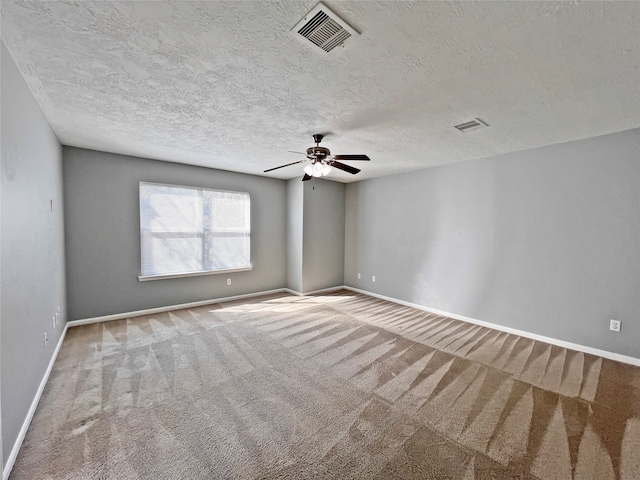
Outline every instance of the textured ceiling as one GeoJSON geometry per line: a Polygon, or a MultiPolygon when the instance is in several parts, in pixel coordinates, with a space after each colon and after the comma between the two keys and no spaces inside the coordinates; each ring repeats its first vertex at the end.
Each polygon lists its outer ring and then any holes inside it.
{"type": "MultiPolygon", "coordinates": [[[[355,177],[343,172],[331,173],[335,180],[350,181],[568,141],[640,126],[640,2],[482,2],[330,1],[324,2],[362,34],[337,51],[323,57],[293,37],[289,30],[316,4],[315,0],[204,2],[161,1],[46,1],[2,0],[2,37],[62,144],[256,174],[266,169],[300,159],[287,150],[301,151],[313,144],[310,134],[331,132],[322,143],[335,154],[366,153],[373,161],[351,163],[364,171],[355,177]],[[488,128],[460,134],[453,125],[478,117],[492,125],[488,128]]],[[[302,175],[299,165],[270,172],[271,177],[288,178],[302,175]]]]}

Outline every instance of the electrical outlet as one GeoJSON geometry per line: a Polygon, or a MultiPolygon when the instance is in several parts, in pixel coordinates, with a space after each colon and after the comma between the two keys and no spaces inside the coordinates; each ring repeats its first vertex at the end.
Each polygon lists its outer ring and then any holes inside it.
{"type": "Polygon", "coordinates": [[[357,278],[360,279],[361,277],[361,273],[357,273],[357,278]]]}
{"type": "Polygon", "coordinates": [[[226,283],[229,287],[231,284],[231,279],[229,278],[228,277],[226,283]]]}
{"type": "Polygon", "coordinates": [[[610,319],[610,330],[616,332],[620,332],[621,330],[621,321],[619,320],[610,319]]]}
{"type": "Polygon", "coordinates": [[[56,328],[57,320],[57,312],[52,318],[52,325],[54,329],[56,328]]]}
{"type": "Polygon", "coordinates": [[[43,335],[44,345],[45,349],[47,347],[48,337],[47,332],[44,332],[43,335]]]}
{"type": "Polygon", "coordinates": [[[374,274],[372,277],[372,282],[375,282],[376,280],[376,278],[374,274]]]}

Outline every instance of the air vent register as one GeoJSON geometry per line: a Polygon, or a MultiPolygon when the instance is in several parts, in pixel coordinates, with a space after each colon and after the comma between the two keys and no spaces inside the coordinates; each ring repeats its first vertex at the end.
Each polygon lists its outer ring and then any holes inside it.
{"type": "Polygon", "coordinates": [[[333,51],[338,47],[342,46],[350,37],[359,35],[359,33],[339,17],[324,4],[320,2],[299,22],[290,30],[297,38],[313,48],[316,51],[325,55],[333,51]]]}

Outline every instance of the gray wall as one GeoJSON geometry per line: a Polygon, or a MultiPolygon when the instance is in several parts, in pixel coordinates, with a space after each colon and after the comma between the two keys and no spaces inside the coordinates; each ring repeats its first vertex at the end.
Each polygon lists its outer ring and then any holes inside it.
{"type": "Polygon", "coordinates": [[[303,215],[304,193],[304,185],[298,177],[287,181],[287,216],[286,220],[287,224],[287,287],[292,290],[299,292],[303,291],[302,279],[303,269],[303,215]]]}
{"type": "Polygon", "coordinates": [[[345,228],[345,185],[341,183],[320,179],[304,182],[303,225],[303,292],[309,292],[321,289],[344,285],[344,250],[345,228]]]}
{"type": "Polygon", "coordinates": [[[640,129],[589,139],[355,183],[347,186],[345,284],[437,309],[570,342],[640,358],[640,129]],[[609,332],[608,323],[610,318],[622,320],[622,333],[609,332]]]}
{"type": "Polygon", "coordinates": [[[337,182],[321,179],[304,182],[298,177],[287,181],[287,239],[288,249],[287,254],[288,288],[300,293],[306,293],[322,289],[344,285],[345,193],[345,185],[337,182]]]}
{"type": "Polygon", "coordinates": [[[65,214],[69,316],[71,320],[108,315],[281,288],[286,284],[286,182],[281,180],[75,148],[64,147],[64,184],[66,203],[65,214]],[[140,271],[139,199],[138,194],[139,180],[247,192],[251,195],[252,271],[142,282],[137,279],[140,271]],[[232,278],[232,286],[226,286],[226,278],[232,278]]]}
{"type": "Polygon", "coordinates": [[[2,42],[1,53],[1,174],[1,263],[0,278],[1,380],[0,393],[1,397],[3,464],[10,454],[64,327],[66,312],[62,170],[62,148],[2,42]],[[59,306],[62,314],[56,328],[52,324],[52,319],[59,306]],[[49,339],[46,348],[42,337],[46,331],[49,339]],[[54,203],[53,213],[49,205],[52,199],[54,203]]]}

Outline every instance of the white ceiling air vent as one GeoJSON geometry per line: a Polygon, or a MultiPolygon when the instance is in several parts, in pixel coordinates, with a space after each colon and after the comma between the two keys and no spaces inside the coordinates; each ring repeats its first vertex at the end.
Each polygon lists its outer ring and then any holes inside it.
{"type": "Polygon", "coordinates": [[[485,122],[478,118],[455,126],[455,128],[462,132],[467,132],[490,126],[485,122]]]}
{"type": "Polygon", "coordinates": [[[349,37],[359,35],[359,33],[339,17],[324,4],[320,2],[299,22],[291,29],[291,33],[297,38],[313,48],[316,51],[323,54],[327,54],[344,43],[349,37]]]}

